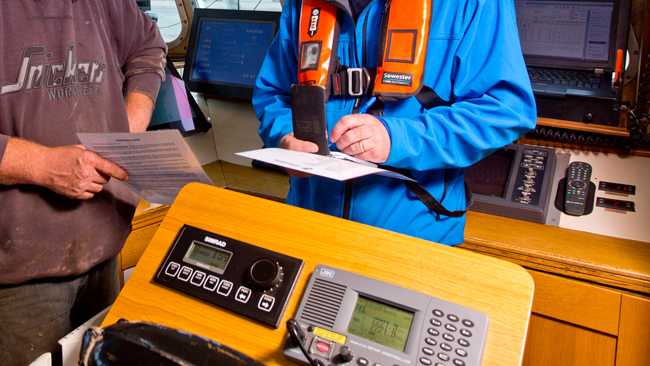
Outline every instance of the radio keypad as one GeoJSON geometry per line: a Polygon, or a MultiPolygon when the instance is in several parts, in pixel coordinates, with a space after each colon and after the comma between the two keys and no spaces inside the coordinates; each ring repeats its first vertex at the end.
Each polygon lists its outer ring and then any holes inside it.
{"type": "MultiPolygon", "coordinates": [[[[424,366],[437,365],[448,365],[447,362],[451,362],[454,366],[474,366],[479,364],[480,360],[476,356],[472,357],[472,353],[481,353],[480,349],[474,350],[469,340],[473,335],[469,329],[477,328],[481,334],[483,325],[476,326],[481,323],[460,314],[440,308],[431,309],[429,323],[434,327],[428,326],[424,340],[424,346],[421,347],[421,355],[419,358],[419,364],[424,366]],[[442,362],[433,362],[427,357],[433,357],[442,362]]],[[[483,343],[482,339],[478,339],[474,343],[481,347],[483,343]]]]}

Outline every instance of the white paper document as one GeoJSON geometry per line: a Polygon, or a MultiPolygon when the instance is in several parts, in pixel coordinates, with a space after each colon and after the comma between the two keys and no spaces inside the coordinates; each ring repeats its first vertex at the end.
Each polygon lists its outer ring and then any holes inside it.
{"type": "Polygon", "coordinates": [[[329,156],[325,156],[316,154],[301,152],[278,148],[266,148],[255,150],[237,153],[238,155],[276,165],[286,168],[333,179],[343,181],[367,175],[374,174],[405,180],[412,180],[412,179],[400,174],[380,168],[375,164],[355,158],[351,156],[338,152],[334,152],[329,156]]]}
{"type": "Polygon", "coordinates": [[[182,188],[188,183],[197,182],[213,185],[211,181],[186,143],[178,130],[161,130],[138,133],[77,133],[79,138],[86,149],[92,151],[123,168],[129,175],[129,181],[120,181],[147,202],[170,206],[182,188]]]}

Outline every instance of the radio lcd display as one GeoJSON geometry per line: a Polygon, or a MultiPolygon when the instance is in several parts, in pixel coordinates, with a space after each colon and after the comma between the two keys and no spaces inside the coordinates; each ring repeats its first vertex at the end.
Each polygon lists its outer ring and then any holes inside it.
{"type": "Polygon", "coordinates": [[[354,308],[351,320],[348,326],[348,332],[366,339],[394,349],[403,352],[405,348],[408,336],[413,320],[414,314],[396,307],[364,297],[359,296],[354,308]]]}
{"type": "Polygon", "coordinates": [[[195,240],[192,243],[183,259],[184,262],[190,263],[201,267],[216,273],[219,274],[223,274],[232,256],[232,253],[212,246],[210,246],[195,240]]]}

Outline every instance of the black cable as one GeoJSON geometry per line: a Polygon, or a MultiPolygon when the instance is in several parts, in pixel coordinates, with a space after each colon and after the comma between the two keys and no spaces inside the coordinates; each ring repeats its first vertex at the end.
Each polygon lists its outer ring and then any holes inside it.
{"type": "Polygon", "coordinates": [[[325,366],[324,362],[318,359],[312,358],[303,343],[307,339],[303,332],[298,323],[295,319],[289,319],[286,323],[289,334],[294,344],[297,344],[308,361],[312,366],[325,366]]]}

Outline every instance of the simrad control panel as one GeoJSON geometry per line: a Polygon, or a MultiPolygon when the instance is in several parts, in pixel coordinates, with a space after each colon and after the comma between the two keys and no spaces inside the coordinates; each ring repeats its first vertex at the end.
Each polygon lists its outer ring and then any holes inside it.
{"type": "Polygon", "coordinates": [[[187,225],[184,225],[154,278],[154,282],[277,328],[284,309],[305,261],[187,225]]]}
{"type": "Polygon", "coordinates": [[[288,337],[283,350],[285,357],[301,363],[310,363],[308,357],[325,365],[335,365],[342,364],[364,366],[390,365],[432,366],[437,365],[480,366],[488,329],[489,319],[486,314],[464,306],[372,278],[320,264],[315,267],[295,317],[301,335],[288,337]]]}

